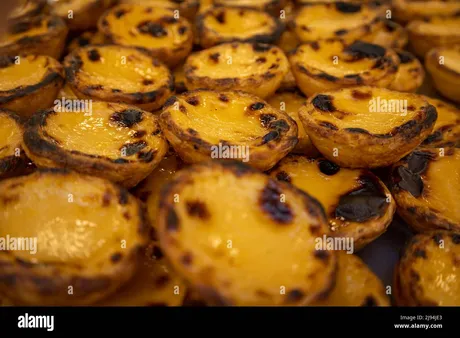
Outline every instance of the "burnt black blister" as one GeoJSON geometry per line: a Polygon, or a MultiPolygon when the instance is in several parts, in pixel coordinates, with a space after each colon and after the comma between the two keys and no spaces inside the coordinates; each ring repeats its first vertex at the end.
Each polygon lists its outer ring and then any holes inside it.
{"type": "Polygon", "coordinates": [[[147,147],[147,143],[144,141],[137,141],[139,142],[125,144],[121,149],[125,156],[131,156],[139,152],[146,147],[147,147]]]}
{"type": "Polygon", "coordinates": [[[200,201],[187,201],[186,203],[187,211],[188,215],[193,217],[197,217],[203,220],[209,219],[211,215],[205,203],[200,201]]]}
{"type": "Polygon", "coordinates": [[[276,174],[276,178],[277,180],[286,182],[290,183],[291,181],[291,179],[288,173],[284,171],[281,171],[276,174]]]}
{"type": "Polygon", "coordinates": [[[373,59],[380,58],[384,57],[386,53],[386,49],[384,47],[377,45],[361,41],[357,41],[352,44],[346,47],[344,50],[345,53],[350,55],[356,60],[367,58],[371,58],[373,59]]]}
{"type": "Polygon", "coordinates": [[[113,122],[117,123],[119,126],[131,128],[133,125],[138,123],[142,121],[143,117],[143,113],[141,111],[134,109],[128,109],[121,112],[118,112],[111,115],[110,120],[113,122]]]}
{"type": "Polygon", "coordinates": [[[404,64],[412,62],[415,58],[416,57],[412,54],[408,52],[404,51],[398,51],[397,53],[401,63],[404,64]]]}
{"type": "Polygon", "coordinates": [[[267,184],[262,191],[259,201],[259,203],[263,211],[274,221],[278,223],[285,224],[291,223],[293,219],[293,213],[289,205],[285,202],[281,202],[281,197],[282,191],[279,187],[274,181],[270,180],[267,184]]]}
{"type": "Polygon", "coordinates": [[[265,128],[268,128],[271,122],[275,120],[276,120],[276,116],[272,114],[261,114],[259,118],[262,126],[265,128]]]}
{"type": "Polygon", "coordinates": [[[167,35],[167,32],[161,24],[150,22],[152,21],[145,21],[140,23],[137,27],[140,32],[146,34],[148,34],[154,37],[162,37],[167,35]]]}
{"type": "Polygon", "coordinates": [[[87,56],[88,54],[88,59],[94,62],[99,61],[101,57],[100,53],[96,49],[92,49],[88,51],[87,56]]]}
{"type": "Polygon", "coordinates": [[[319,168],[322,173],[329,176],[333,176],[334,175],[340,171],[340,167],[336,164],[330,161],[326,160],[320,160],[318,163],[319,168]]]}
{"type": "Polygon", "coordinates": [[[336,3],[335,4],[336,8],[339,12],[346,13],[356,13],[360,11],[361,11],[361,4],[356,4],[344,2],[338,2],[336,3]]]}
{"type": "Polygon", "coordinates": [[[400,165],[397,170],[397,174],[399,175],[400,181],[397,183],[400,188],[411,193],[414,197],[418,197],[422,195],[424,185],[420,175],[412,173],[410,170],[400,165]]]}
{"type": "Polygon", "coordinates": [[[357,222],[363,222],[376,217],[382,216],[386,210],[387,198],[376,177],[372,176],[369,174],[364,174],[359,179],[361,187],[345,195],[341,196],[338,205],[335,210],[335,217],[343,217],[345,220],[357,222]]]}
{"type": "Polygon", "coordinates": [[[434,157],[431,153],[427,152],[417,151],[415,151],[409,155],[407,159],[408,167],[408,168],[411,172],[415,174],[419,174],[423,173],[426,169],[430,160],[434,157]]]}
{"type": "Polygon", "coordinates": [[[267,134],[263,136],[262,141],[262,145],[279,138],[280,136],[279,132],[275,130],[276,131],[271,131],[267,134]]]}
{"type": "Polygon", "coordinates": [[[313,103],[314,107],[322,111],[328,112],[332,112],[336,110],[332,102],[332,97],[329,95],[319,94],[315,96],[315,97],[312,101],[312,105],[313,103]]]}

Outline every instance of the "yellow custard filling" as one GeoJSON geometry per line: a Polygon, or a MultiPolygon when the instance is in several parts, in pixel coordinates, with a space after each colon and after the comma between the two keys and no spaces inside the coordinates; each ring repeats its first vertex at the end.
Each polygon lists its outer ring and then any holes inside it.
{"type": "Polygon", "coordinates": [[[336,109],[332,112],[326,112],[315,109],[312,114],[317,123],[326,122],[332,123],[340,128],[360,128],[368,131],[374,134],[385,134],[411,120],[421,108],[427,106],[427,102],[422,99],[418,99],[412,96],[408,99],[405,93],[374,88],[372,93],[362,92],[358,89],[351,88],[336,92],[332,95],[324,94],[332,97],[332,104],[336,109]],[[370,97],[364,99],[362,95],[370,97]]]}
{"type": "Polygon", "coordinates": [[[288,66],[288,62],[284,54],[280,49],[276,48],[271,49],[268,53],[255,51],[252,44],[246,43],[240,44],[224,44],[204,50],[189,57],[187,64],[192,67],[198,67],[194,71],[194,75],[202,77],[210,77],[216,79],[223,78],[246,77],[253,75],[260,75],[269,71],[273,64],[279,66],[273,70],[287,72],[288,66]]]}
{"type": "Polygon", "coordinates": [[[108,24],[108,28],[114,42],[125,45],[139,46],[147,48],[174,48],[179,47],[186,42],[189,36],[188,25],[185,25],[186,21],[179,19],[173,10],[158,7],[154,8],[146,5],[120,5],[115,7],[106,15],[105,19],[108,24]],[[186,27],[186,32],[181,34],[183,27],[186,27]],[[125,12],[122,16],[118,17],[120,12],[125,12]]]}
{"type": "Polygon", "coordinates": [[[19,87],[25,87],[38,84],[42,81],[49,70],[48,66],[50,58],[45,56],[22,56],[15,58],[13,63],[4,68],[0,68],[0,91],[7,91],[15,89],[19,87]]]}
{"type": "MultiPolygon", "coordinates": [[[[138,141],[134,136],[137,131],[145,131],[145,136],[141,139],[148,144],[141,150],[155,149],[159,148],[163,140],[151,134],[157,130],[156,120],[149,113],[143,112],[141,121],[129,128],[121,126],[115,121],[117,115],[113,116],[114,112],[125,111],[119,107],[127,107],[116,104],[93,101],[88,112],[64,112],[50,115],[47,119],[46,130],[48,135],[59,141],[60,147],[71,152],[75,150],[86,154],[103,156],[111,159],[126,158],[127,160],[136,159],[136,155],[123,154],[123,149],[126,144],[138,141]]],[[[131,106],[130,109],[136,109],[131,106]]]]}
{"type": "Polygon", "coordinates": [[[78,74],[79,79],[102,85],[105,87],[115,88],[127,93],[146,92],[152,91],[160,87],[168,84],[169,78],[169,71],[167,67],[158,63],[156,67],[152,58],[146,54],[139,51],[118,46],[106,46],[94,48],[86,48],[79,55],[83,61],[83,65],[78,74]],[[92,57],[97,58],[95,61],[91,60],[92,57]]]}

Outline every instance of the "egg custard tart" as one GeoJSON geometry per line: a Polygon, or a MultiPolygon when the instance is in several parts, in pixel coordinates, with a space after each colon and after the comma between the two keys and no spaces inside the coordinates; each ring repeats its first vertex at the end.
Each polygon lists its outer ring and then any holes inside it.
{"type": "Polygon", "coordinates": [[[60,89],[64,83],[64,71],[60,63],[54,59],[48,56],[29,55],[12,57],[0,56],[0,108],[10,109],[22,117],[27,118],[39,110],[51,107],[60,89]]]}
{"type": "Polygon", "coordinates": [[[435,231],[424,234],[419,234],[412,238],[405,248],[402,256],[395,270],[395,284],[398,286],[395,295],[395,301],[398,306],[414,306],[421,307],[425,306],[429,307],[436,306],[460,306],[460,282],[458,278],[459,270],[460,244],[460,234],[444,231],[435,231]]]}
{"type": "Polygon", "coordinates": [[[108,11],[100,18],[98,26],[100,30],[109,41],[118,45],[143,47],[148,50],[157,58],[172,68],[182,62],[192,50],[193,42],[193,38],[192,27],[188,20],[169,9],[144,5],[137,5],[121,4],[108,11]]]}
{"type": "Polygon", "coordinates": [[[26,0],[22,1],[17,1],[19,3],[8,16],[8,23],[12,23],[20,21],[40,15],[49,11],[47,0],[26,0]]]}
{"type": "Polygon", "coordinates": [[[434,18],[410,22],[407,27],[409,34],[409,44],[412,51],[421,58],[424,58],[427,53],[434,47],[450,47],[456,44],[460,44],[460,16],[444,18],[434,18]]]}
{"type": "Polygon", "coordinates": [[[212,159],[234,159],[246,163],[263,171],[271,168],[294,148],[298,142],[298,130],[296,122],[286,113],[274,108],[258,97],[247,93],[234,91],[220,92],[205,90],[188,91],[180,96],[171,97],[165,105],[160,116],[160,124],[164,134],[173,148],[185,162],[190,163],[202,162],[212,159]]]}
{"type": "Polygon", "coordinates": [[[288,1],[286,0],[214,0],[214,5],[231,6],[237,6],[255,9],[267,12],[274,16],[279,17],[280,16],[280,12],[286,5],[288,1]]]}
{"type": "Polygon", "coordinates": [[[143,253],[138,267],[133,277],[117,291],[101,301],[95,304],[95,306],[104,307],[142,307],[146,306],[157,307],[166,307],[181,306],[187,290],[182,278],[173,271],[166,260],[162,251],[157,243],[151,243],[143,253]]]}
{"type": "Polygon", "coordinates": [[[400,25],[390,20],[382,19],[377,25],[377,29],[370,33],[363,36],[360,40],[383,46],[387,48],[394,48],[403,49],[407,45],[408,41],[408,33],[406,29],[400,25]]]}
{"type": "Polygon", "coordinates": [[[378,28],[379,16],[384,13],[383,6],[377,3],[368,4],[336,2],[334,3],[319,3],[306,6],[300,7],[293,21],[294,31],[301,42],[314,42],[320,40],[337,39],[341,39],[350,43],[361,38],[365,35],[371,33],[378,28]]]}
{"type": "Polygon", "coordinates": [[[121,184],[126,187],[133,187],[148,175],[159,163],[167,151],[167,143],[163,136],[158,124],[157,117],[150,113],[129,105],[97,101],[88,103],[84,101],[80,103],[84,108],[77,111],[66,111],[67,107],[62,107],[59,111],[55,108],[38,113],[29,120],[24,136],[24,143],[26,154],[38,167],[55,167],[71,169],[86,174],[102,177],[121,184]]]}
{"type": "Polygon", "coordinates": [[[313,144],[327,159],[343,167],[356,168],[374,168],[388,166],[396,162],[416,148],[432,131],[437,118],[437,109],[421,97],[414,94],[398,92],[376,87],[356,87],[338,90],[315,95],[308,99],[307,104],[299,109],[299,117],[313,144]]]}
{"type": "Polygon", "coordinates": [[[432,133],[423,141],[422,146],[439,148],[444,147],[450,147],[460,145],[460,109],[453,105],[443,101],[429,97],[425,97],[426,100],[436,108],[438,116],[432,133]]]}
{"type": "Polygon", "coordinates": [[[460,11],[460,3],[456,0],[392,0],[392,4],[394,17],[395,20],[404,24],[411,21],[428,19],[434,17],[444,17],[453,16],[460,11]]]}
{"type": "Polygon", "coordinates": [[[25,161],[25,155],[22,149],[23,129],[22,124],[18,116],[14,113],[8,110],[0,109],[0,179],[7,178],[15,174],[15,172],[25,161]]]}
{"type": "Polygon", "coordinates": [[[423,82],[425,77],[425,71],[422,65],[418,59],[414,55],[409,52],[402,50],[395,50],[399,58],[399,66],[395,78],[389,87],[389,89],[402,92],[415,92],[419,89],[423,82]]]}
{"type": "Polygon", "coordinates": [[[67,82],[78,97],[110,102],[117,102],[135,105],[144,110],[151,111],[159,109],[165,102],[174,90],[174,78],[168,67],[150,55],[146,50],[134,47],[127,47],[112,45],[105,45],[101,46],[89,46],[78,49],[64,59],[67,82]]]}
{"type": "Polygon", "coordinates": [[[429,51],[425,59],[425,65],[433,80],[434,86],[441,95],[457,103],[460,103],[460,43],[458,45],[434,48],[429,51]]]}
{"type": "Polygon", "coordinates": [[[318,152],[311,142],[308,136],[305,131],[303,126],[298,116],[298,111],[302,105],[306,102],[306,97],[301,93],[295,90],[288,90],[281,90],[276,93],[267,100],[270,105],[276,109],[286,112],[296,123],[298,127],[298,143],[292,151],[293,153],[306,154],[304,155],[314,156],[318,155],[318,152]]]}
{"type": "Polygon", "coordinates": [[[280,86],[282,80],[289,70],[289,63],[286,56],[280,48],[273,45],[254,43],[234,42],[232,43],[224,43],[193,54],[188,57],[184,66],[186,86],[189,90],[206,88],[219,91],[234,90],[239,90],[251,93],[262,98],[266,98],[272,95],[280,86]]]}
{"type": "Polygon", "coordinates": [[[105,38],[103,34],[99,32],[87,31],[71,40],[69,44],[67,46],[67,52],[70,53],[77,49],[81,47],[84,47],[88,45],[95,45],[104,44],[105,42],[105,38]]]}
{"type": "Polygon", "coordinates": [[[138,201],[125,190],[101,178],[87,176],[56,169],[50,169],[19,177],[0,181],[0,211],[2,218],[0,225],[0,237],[4,240],[4,250],[0,250],[0,292],[7,294],[16,304],[47,306],[61,306],[88,305],[110,294],[131,278],[136,268],[139,250],[146,245],[147,229],[138,201]]]}
{"type": "Polygon", "coordinates": [[[339,249],[352,253],[359,250],[386,231],[393,218],[396,208],[395,204],[388,189],[376,176],[366,169],[351,169],[341,168],[337,165],[323,158],[316,159],[295,155],[289,155],[280,161],[271,172],[271,176],[278,180],[290,183],[314,197],[323,205],[328,218],[331,236],[344,239],[344,244],[352,244],[339,249]]]}
{"type": "Polygon", "coordinates": [[[256,42],[272,44],[276,43],[279,39],[284,26],[281,21],[272,16],[268,13],[254,9],[238,7],[214,7],[197,17],[197,28],[200,45],[204,48],[208,48],[224,42],[241,41],[256,42]]]}
{"type": "Polygon", "coordinates": [[[377,307],[375,306],[385,307],[390,306],[390,299],[386,293],[386,289],[382,282],[366,264],[356,255],[340,252],[337,254],[338,262],[338,270],[335,287],[327,299],[313,304],[315,306],[335,306],[354,307],[358,306],[367,307],[377,307]]]}
{"type": "Polygon", "coordinates": [[[117,3],[117,0],[55,0],[51,1],[52,11],[57,15],[66,21],[68,28],[73,31],[83,31],[96,28],[99,17],[108,9],[112,6],[117,3]]]}
{"type": "Polygon", "coordinates": [[[338,40],[331,40],[309,43],[300,45],[289,57],[292,71],[298,86],[304,94],[308,96],[330,90],[361,85],[366,85],[378,87],[388,87],[395,78],[399,62],[398,56],[392,49],[388,49],[381,46],[359,41],[347,45],[338,40]]]}
{"type": "Polygon", "coordinates": [[[327,221],[321,205],[313,198],[291,185],[277,181],[243,163],[234,161],[211,161],[192,166],[179,172],[162,191],[157,225],[160,244],[173,267],[202,298],[211,305],[230,306],[282,306],[305,305],[327,296],[333,286],[337,264],[335,252],[316,247],[316,238],[328,233],[327,221]]]}
{"type": "Polygon", "coordinates": [[[445,229],[460,232],[460,210],[457,205],[460,198],[460,148],[419,148],[393,166],[392,175],[392,192],[398,206],[397,213],[416,231],[421,232],[439,229],[445,229]]]}
{"type": "Polygon", "coordinates": [[[64,21],[57,16],[44,15],[40,15],[35,17],[22,20],[15,23],[9,26],[6,34],[0,37],[0,55],[16,56],[21,55],[46,55],[59,60],[64,50],[68,29],[64,21]]]}

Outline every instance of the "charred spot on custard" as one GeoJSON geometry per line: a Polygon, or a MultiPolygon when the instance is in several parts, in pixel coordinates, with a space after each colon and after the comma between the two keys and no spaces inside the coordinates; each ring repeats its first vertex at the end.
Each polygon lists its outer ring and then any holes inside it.
{"type": "Polygon", "coordinates": [[[120,149],[123,155],[127,156],[131,156],[139,152],[146,147],[147,147],[147,143],[144,141],[137,141],[139,142],[131,143],[130,143],[123,145],[121,149],[120,149]]]}
{"type": "Polygon", "coordinates": [[[146,86],[152,85],[154,82],[153,80],[148,79],[144,79],[142,82],[143,85],[146,86]]]}
{"type": "Polygon", "coordinates": [[[249,106],[249,108],[251,111],[255,111],[263,109],[265,106],[265,104],[261,102],[257,102],[252,104],[249,106]]]}
{"type": "Polygon", "coordinates": [[[293,303],[298,302],[304,297],[304,293],[299,289],[292,289],[286,293],[286,302],[289,303],[293,303]]]}
{"type": "Polygon", "coordinates": [[[385,212],[388,205],[387,201],[387,197],[376,177],[369,173],[360,176],[359,179],[360,187],[340,197],[338,205],[335,209],[335,216],[338,218],[343,218],[346,220],[357,222],[364,222],[377,217],[381,217],[385,212]]]}
{"type": "Polygon", "coordinates": [[[437,245],[441,245],[443,238],[442,234],[438,233],[434,235],[433,234],[432,238],[437,245]]]}
{"type": "Polygon", "coordinates": [[[169,208],[166,219],[166,227],[169,232],[176,232],[180,230],[179,218],[176,212],[173,208],[169,208]]]}
{"type": "Polygon", "coordinates": [[[328,261],[330,257],[330,253],[328,251],[324,250],[315,250],[314,255],[314,257],[324,262],[326,262],[328,261]]]}
{"type": "Polygon", "coordinates": [[[276,120],[277,117],[275,115],[271,114],[261,114],[259,117],[261,124],[264,128],[268,128],[269,127],[271,122],[275,120],[276,120]]]}
{"type": "Polygon", "coordinates": [[[96,62],[100,60],[101,58],[101,56],[97,49],[91,49],[87,52],[88,58],[88,59],[94,62],[96,62]]]}
{"type": "Polygon", "coordinates": [[[156,38],[167,36],[167,32],[161,24],[152,22],[152,21],[147,20],[140,23],[137,27],[138,31],[143,34],[148,34],[156,38]]]}
{"type": "Polygon", "coordinates": [[[192,264],[193,260],[193,254],[191,252],[187,252],[181,257],[181,261],[184,265],[188,266],[192,264]]]}
{"type": "Polygon", "coordinates": [[[458,234],[451,234],[451,238],[454,244],[460,244],[460,235],[458,234]]]}
{"type": "Polygon", "coordinates": [[[223,102],[229,102],[229,98],[224,94],[219,94],[218,99],[223,102]]]}
{"type": "Polygon", "coordinates": [[[372,93],[370,92],[364,92],[355,89],[354,91],[353,89],[351,93],[353,98],[359,100],[368,100],[372,98],[372,93]]]}
{"type": "Polygon", "coordinates": [[[264,63],[268,60],[264,57],[260,57],[256,59],[256,62],[259,63],[264,63]]]}
{"type": "Polygon", "coordinates": [[[342,13],[356,13],[360,11],[361,11],[361,4],[349,3],[340,1],[335,3],[336,10],[342,13]]]}
{"type": "Polygon", "coordinates": [[[426,251],[422,249],[416,249],[414,252],[414,256],[418,258],[420,258],[427,259],[426,251]]]}
{"type": "Polygon", "coordinates": [[[220,55],[221,54],[217,52],[215,53],[211,53],[209,56],[209,57],[213,62],[218,63],[220,55]]]}
{"type": "Polygon", "coordinates": [[[314,107],[322,111],[327,112],[334,112],[336,109],[333,104],[333,97],[329,95],[319,94],[313,98],[312,103],[314,107]]]}
{"type": "Polygon", "coordinates": [[[382,58],[386,55],[386,50],[384,47],[377,45],[361,41],[357,41],[346,47],[343,52],[349,55],[355,60],[359,60],[367,58],[373,59],[382,58]]]}
{"type": "Polygon", "coordinates": [[[160,289],[165,287],[168,283],[170,281],[170,277],[167,275],[161,275],[155,279],[154,283],[156,288],[160,288],[160,289]]]}
{"type": "Polygon", "coordinates": [[[123,256],[122,253],[118,252],[113,254],[112,254],[110,258],[110,259],[112,263],[116,263],[120,261],[121,260],[123,256]]]}
{"type": "Polygon", "coordinates": [[[289,183],[291,182],[291,178],[288,173],[284,171],[281,171],[276,174],[276,179],[279,181],[281,181],[289,183]]]}
{"type": "Polygon", "coordinates": [[[259,203],[263,212],[267,214],[271,219],[277,223],[282,224],[288,224],[292,222],[294,216],[292,211],[289,205],[285,202],[281,202],[281,197],[282,191],[278,185],[273,181],[269,180],[267,184],[262,191],[259,199],[259,203]]]}
{"type": "Polygon", "coordinates": [[[215,15],[216,20],[221,24],[224,24],[226,20],[225,19],[225,12],[223,11],[221,11],[215,15]]]}
{"type": "Polygon", "coordinates": [[[360,306],[367,307],[374,307],[378,305],[374,297],[370,295],[366,297],[362,305],[360,306]]]}
{"type": "Polygon", "coordinates": [[[111,121],[117,124],[118,126],[130,128],[136,124],[142,121],[143,117],[143,115],[142,111],[134,109],[126,109],[126,110],[119,112],[113,113],[110,117],[110,121],[111,121]]]}
{"type": "Polygon", "coordinates": [[[210,218],[210,213],[205,203],[197,200],[198,201],[187,201],[186,204],[187,212],[189,216],[193,217],[197,217],[202,220],[206,220],[210,218]]]}
{"type": "Polygon", "coordinates": [[[336,164],[328,160],[323,159],[318,162],[318,166],[320,171],[324,174],[328,176],[332,176],[339,172],[340,171],[340,167],[336,164]]]}
{"type": "Polygon", "coordinates": [[[397,54],[402,64],[406,64],[412,62],[414,59],[415,61],[415,56],[412,54],[406,51],[397,51],[397,54]]]}
{"type": "Polygon", "coordinates": [[[197,96],[191,96],[193,97],[188,97],[186,100],[187,103],[193,106],[197,106],[198,105],[200,101],[199,102],[199,97],[197,96]]]}
{"type": "Polygon", "coordinates": [[[254,43],[253,42],[252,47],[255,53],[256,52],[266,52],[270,50],[271,50],[272,46],[267,44],[258,43],[254,43]]]}

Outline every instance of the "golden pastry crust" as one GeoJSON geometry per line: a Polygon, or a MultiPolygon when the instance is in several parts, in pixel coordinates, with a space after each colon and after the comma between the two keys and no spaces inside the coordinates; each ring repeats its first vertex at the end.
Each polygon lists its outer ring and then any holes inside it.
{"type": "Polygon", "coordinates": [[[241,7],[213,7],[204,13],[200,14],[197,18],[196,24],[198,37],[200,44],[203,48],[208,48],[226,42],[254,42],[271,44],[275,44],[279,39],[284,26],[281,20],[279,20],[267,13],[253,9],[241,7]]]}
{"type": "Polygon", "coordinates": [[[193,54],[188,57],[184,66],[186,87],[190,90],[199,89],[210,89],[219,91],[238,90],[247,92],[256,95],[263,99],[269,97],[279,88],[284,76],[288,73],[289,65],[287,58],[281,49],[272,45],[255,43],[239,42],[225,43],[193,54]]]}
{"type": "Polygon", "coordinates": [[[205,301],[213,305],[243,306],[247,305],[278,306],[285,305],[289,306],[306,305],[328,295],[334,283],[337,264],[336,252],[315,249],[315,238],[327,233],[327,224],[321,205],[307,194],[290,185],[275,181],[266,175],[240,162],[228,161],[210,161],[210,162],[192,166],[179,172],[175,177],[162,191],[157,225],[160,244],[173,267],[205,301]],[[265,245],[254,245],[254,237],[265,245]],[[285,196],[287,203],[280,203],[280,196],[285,196]],[[180,196],[179,202],[174,202],[175,196],[180,196]],[[298,239],[293,244],[292,235],[298,239]],[[261,264],[260,257],[266,262],[261,264]],[[225,196],[220,193],[226,191],[225,196]]]}
{"type": "Polygon", "coordinates": [[[129,4],[146,5],[150,6],[154,8],[156,7],[165,8],[177,11],[179,15],[183,16],[192,22],[193,22],[198,11],[200,7],[204,1],[196,0],[119,0],[119,4],[129,4]]]}
{"type": "Polygon", "coordinates": [[[425,65],[433,80],[434,86],[441,95],[456,103],[460,103],[460,67],[458,66],[460,61],[460,44],[452,46],[440,47],[431,49],[426,56],[425,61],[425,65]]]}
{"type": "Polygon", "coordinates": [[[422,232],[440,229],[450,230],[460,232],[460,213],[458,207],[458,200],[460,196],[460,150],[456,148],[419,148],[393,166],[392,173],[391,189],[398,206],[397,212],[415,231],[422,232]]]}
{"type": "Polygon", "coordinates": [[[368,170],[362,169],[353,169],[341,168],[337,165],[323,158],[313,158],[296,155],[288,155],[277,164],[275,168],[270,171],[270,175],[279,181],[290,183],[314,197],[322,204],[325,210],[331,232],[331,236],[342,240],[342,247],[333,249],[346,251],[348,254],[355,253],[380,236],[385,232],[392,221],[396,209],[396,205],[389,191],[380,179],[368,170]]]}
{"type": "Polygon", "coordinates": [[[174,91],[174,78],[168,67],[156,59],[144,49],[133,47],[128,47],[113,45],[97,45],[79,48],[65,58],[64,62],[67,83],[78,97],[85,99],[92,99],[109,102],[117,102],[135,105],[144,110],[153,111],[160,108],[174,91]]]}
{"type": "Polygon", "coordinates": [[[0,85],[0,108],[8,109],[15,112],[24,119],[26,119],[41,109],[46,109],[52,106],[55,99],[64,82],[64,72],[63,68],[59,62],[49,56],[37,55],[1,57],[0,78],[2,82],[0,85]]]}
{"type": "Polygon", "coordinates": [[[408,33],[406,29],[401,25],[389,20],[385,19],[381,19],[377,26],[376,30],[360,38],[360,40],[379,45],[388,48],[404,49],[408,42],[408,33]]]}
{"type": "Polygon", "coordinates": [[[351,44],[346,44],[338,39],[328,41],[319,41],[300,45],[289,57],[292,71],[298,86],[307,97],[325,91],[354,86],[365,85],[380,87],[388,87],[394,79],[399,65],[399,59],[396,53],[391,49],[361,41],[357,41],[351,44]]]}
{"type": "Polygon", "coordinates": [[[314,145],[327,159],[344,167],[353,168],[374,168],[388,166],[396,162],[419,146],[431,133],[437,118],[436,108],[421,97],[414,94],[398,92],[376,87],[356,87],[338,90],[315,95],[309,98],[306,105],[300,109],[299,116],[314,145]]]}
{"type": "Polygon", "coordinates": [[[293,149],[298,141],[297,136],[298,132],[297,123],[287,114],[272,107],[266,102],[256,96],[243,92],[230,91],[226,92],[219,92],[207,90],[194,90],[170,99],[164,106],[160,118],[160,124],[164,134],[171,145],[184,161],[188,163],[195,163],[207,161],[213,158],[234,159],[244,162],[263,171],[268,170],[293,149]]]}
{"type": "Polygon", "coordinates": [[[68,28],[63,20],[57,16],[44,14],[30,18],[26,18],[11,25],[8,29],[7,34],[0,38],[0,55],[16,56],[21,55],[44,55],[59,59],[63,53],[68,32],[68,28]]]}
{"type": "Polygon", "coordinates": [[[24,136],[24,149],[27,155],[38,167],[53,168],[65,168],[77,171],[81,173],[106,178],[128,188],[133,187],[146,177],[158,164],[166,153],[168,147],[158,124],[157,117],[136,107],[123,104],[96,101],[83,103],[88,110],[84,109],[77,111],[67,112],[65,107],[51,109],[37,113],[28,122],[24,136]]]}
{"type": "Polygon", "coordinates": [[[428,19],[433,17],[452,16],[457,12],[460,11],[460,4],[456,1],[423,0],[392,0],[393,12],[395,20],[404,24],[414,20],[419,20],[428,19]]]}
{"type": "Polygon", "coordinates": [[[280,11],[284,8],[287,3],[287,0],[214,0],[214,5],[233,6],[237,6],[251,8],[265,11],[273,15],[278,17],[280,15],[280,11]]]}
{"type": "Polygon", "coordinates": [[[105,38],[103,34],[97,31],[96,32],[92,31],[85,31],[80,35],[71,40],[69,44],[67,46],[67,54],[69,54],[75,50],[79,48],[84,47],[88,45],[94,45],[105,44],[105,38]]]}
{"type": "Polygon", "coordinates": [[[2,266],[0,273],[0,290],[18,305],[45,306],[57,306],[88,305],[110,294],[130,279],[136,269],[139,250],[147,243],[146,226],[141,209],[135,198],[125,190],[103,179],[59,170],[53,169],[0,181],[0,210],[3,216],[0,228],[0,233],[3,238],[9,235],[11,245],[12,239],[22,239],[23,243],[20,250],[0,250],[0,262],[2,266]]]}
{"type": "Polygon", "coordinates": [[[112,43],[119,45],[141,47],[147,49],[157,58],[166,64],[170,67],[174,67],[180,63],[188,56],[192,49],[193,43],[193,38],[192,27],[188,20],[169,9],[158,7],[154,8],[147,5],[136,5],[122,4],[114,7],[106,12],[100,17],[98,25],[99,30],[105,35],[106,39],[112,43]]]}

